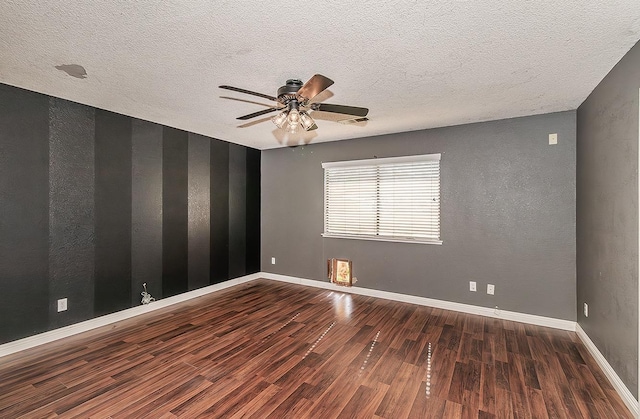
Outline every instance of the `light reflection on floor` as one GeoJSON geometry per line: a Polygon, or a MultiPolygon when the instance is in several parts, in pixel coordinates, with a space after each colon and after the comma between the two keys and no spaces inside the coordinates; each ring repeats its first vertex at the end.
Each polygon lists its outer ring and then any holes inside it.
{"type": "Polygon", "coordinates": [[[366,366],[374,348],[378,340],[380,333],[380,331],[378,331],[371,345],[367,355],[360,369],[359,375],[361,375],[366,367],[366,366]]]}
{"type": "Polygon", "coordinates": [[[299,311],[297,314],[292,317],[292,318],[282,325],[275,331],[271,333],[264,338],[262,339],[261,343],[265,342],[267,340],[272,336],[280,331],[284,328],[294,320],[300,315],[299,311]]]}
{"type": "Polygon", "coordinates": [[[347,321],[351,320],[351,316],[353,311],[353,302],[351,294],[332,293],[333,304],[335,316],[337,317],[338,321],[347,321]]]}
{"type": "Polygon", "coordinates": [[[427,400],[430,396],[431,388],[431,368],[432,356],[431,343],[428,343],[428,348],[427,367],[426,384],[425,389],[427,400]]]}
{"type": "Polygon", "coordinates": [[[335,320],[322,334],[314,343],[308,350],[303,357],[303,359],[307,357],[315,348],[318,344],[331,329],[336,324],[335,320]]]}

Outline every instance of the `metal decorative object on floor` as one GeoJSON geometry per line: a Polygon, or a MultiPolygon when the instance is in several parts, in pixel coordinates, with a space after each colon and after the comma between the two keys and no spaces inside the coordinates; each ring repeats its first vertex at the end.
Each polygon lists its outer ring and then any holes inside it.
{"type": "Polygon", "coordinates": [[[141,303],[144,305],[148,304],[153,301],[155,301],[155,298],[151,296],[151,294],[147,292],[146,285],[146,283],[143,283],[144,291],[141,293],[142,297],[141,303]]]}

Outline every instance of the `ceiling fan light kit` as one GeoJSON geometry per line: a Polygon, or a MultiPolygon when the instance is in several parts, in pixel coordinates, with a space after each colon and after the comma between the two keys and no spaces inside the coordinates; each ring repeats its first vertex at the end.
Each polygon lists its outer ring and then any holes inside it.
{"type": "Polygon", "coordinates": [[[300,112],[300,122],[303,128],[307,131],[309,131],[315,124],[315,122],[308,113],[303,111],[304,112],[300,112]]]}
{"type": "Polygon", "coordinates": [[[272,121],[278,128],[283,129],[287,120],[287,116],[288,116],[286,111],[282,111],[281,113],[276,116],[272,117],[272,121]]]}
{"type": "Polygon", "coordinates": [[[365,117],[368,112],[367,108],[319,103],[309,103],[313,98],[333,84],[332,80],[324,76],[316,74],[304,84],[299,79],[289,79],[284,86],[280,87],[277,92],[277,98],[272,96],[226,85],[218,86],[221,88],[273,100],[282,106],[270,108],[239,117],[238,120],[246,120],[273,112],[280,111],[278,115],[270,119],[278,128],[286,130],[290,133],[296,133],[301,126],[306,132],[317,128],[315,121],[309,114],[310,111],[318,111],[338,113],[360,117],[365,117]]]}
{"type": "Polygon", "coordinates": [[[310,130],[315,126],[315,122],[311,116],[305,111],[299,111],[299,105],[294,105],[290,104],[291,109],[283,111],[271,119],[276,126],[281,129],[287,129],[288,132],[293,133],[297,132],[300,125],[306,132],[310,130]]]}

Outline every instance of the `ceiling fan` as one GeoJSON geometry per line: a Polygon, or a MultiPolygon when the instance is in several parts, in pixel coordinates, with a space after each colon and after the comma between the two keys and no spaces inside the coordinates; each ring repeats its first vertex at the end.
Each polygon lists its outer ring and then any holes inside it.
{"type": "Polygon", "coordinates": [[[279,114],[272,118],[272,122],[281,129],[294,133],[301,127],[306,131],[317,129],[314,119],[309,115],[309,111],[319,111],[351,115],[358,118],[358,122],[367,121],[368,108],[322,103],[310,103],[311,100],[334,83],[331,79],[316,73],[304,85],[300,79],[288,79],[285,85],[277,89],[277,97],[227,85],[221,85],[220,88],[261,97],[277,102],[277,105],[260,111],[238,117],[237,120],[246,120],[278,111],[279,114]]]}

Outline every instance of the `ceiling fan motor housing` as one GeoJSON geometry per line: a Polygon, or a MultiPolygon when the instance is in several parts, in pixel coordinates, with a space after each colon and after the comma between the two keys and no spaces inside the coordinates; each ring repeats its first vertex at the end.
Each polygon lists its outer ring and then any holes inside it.
{"type": "Polygon", "coordinates": [[[277,94],[279,101],[286,104],[289,100],[294,99],[297,92],[303,86],[303,82],[298,79],[290,79],[286,81],[286,84],[278,89],[277,94]]]}

